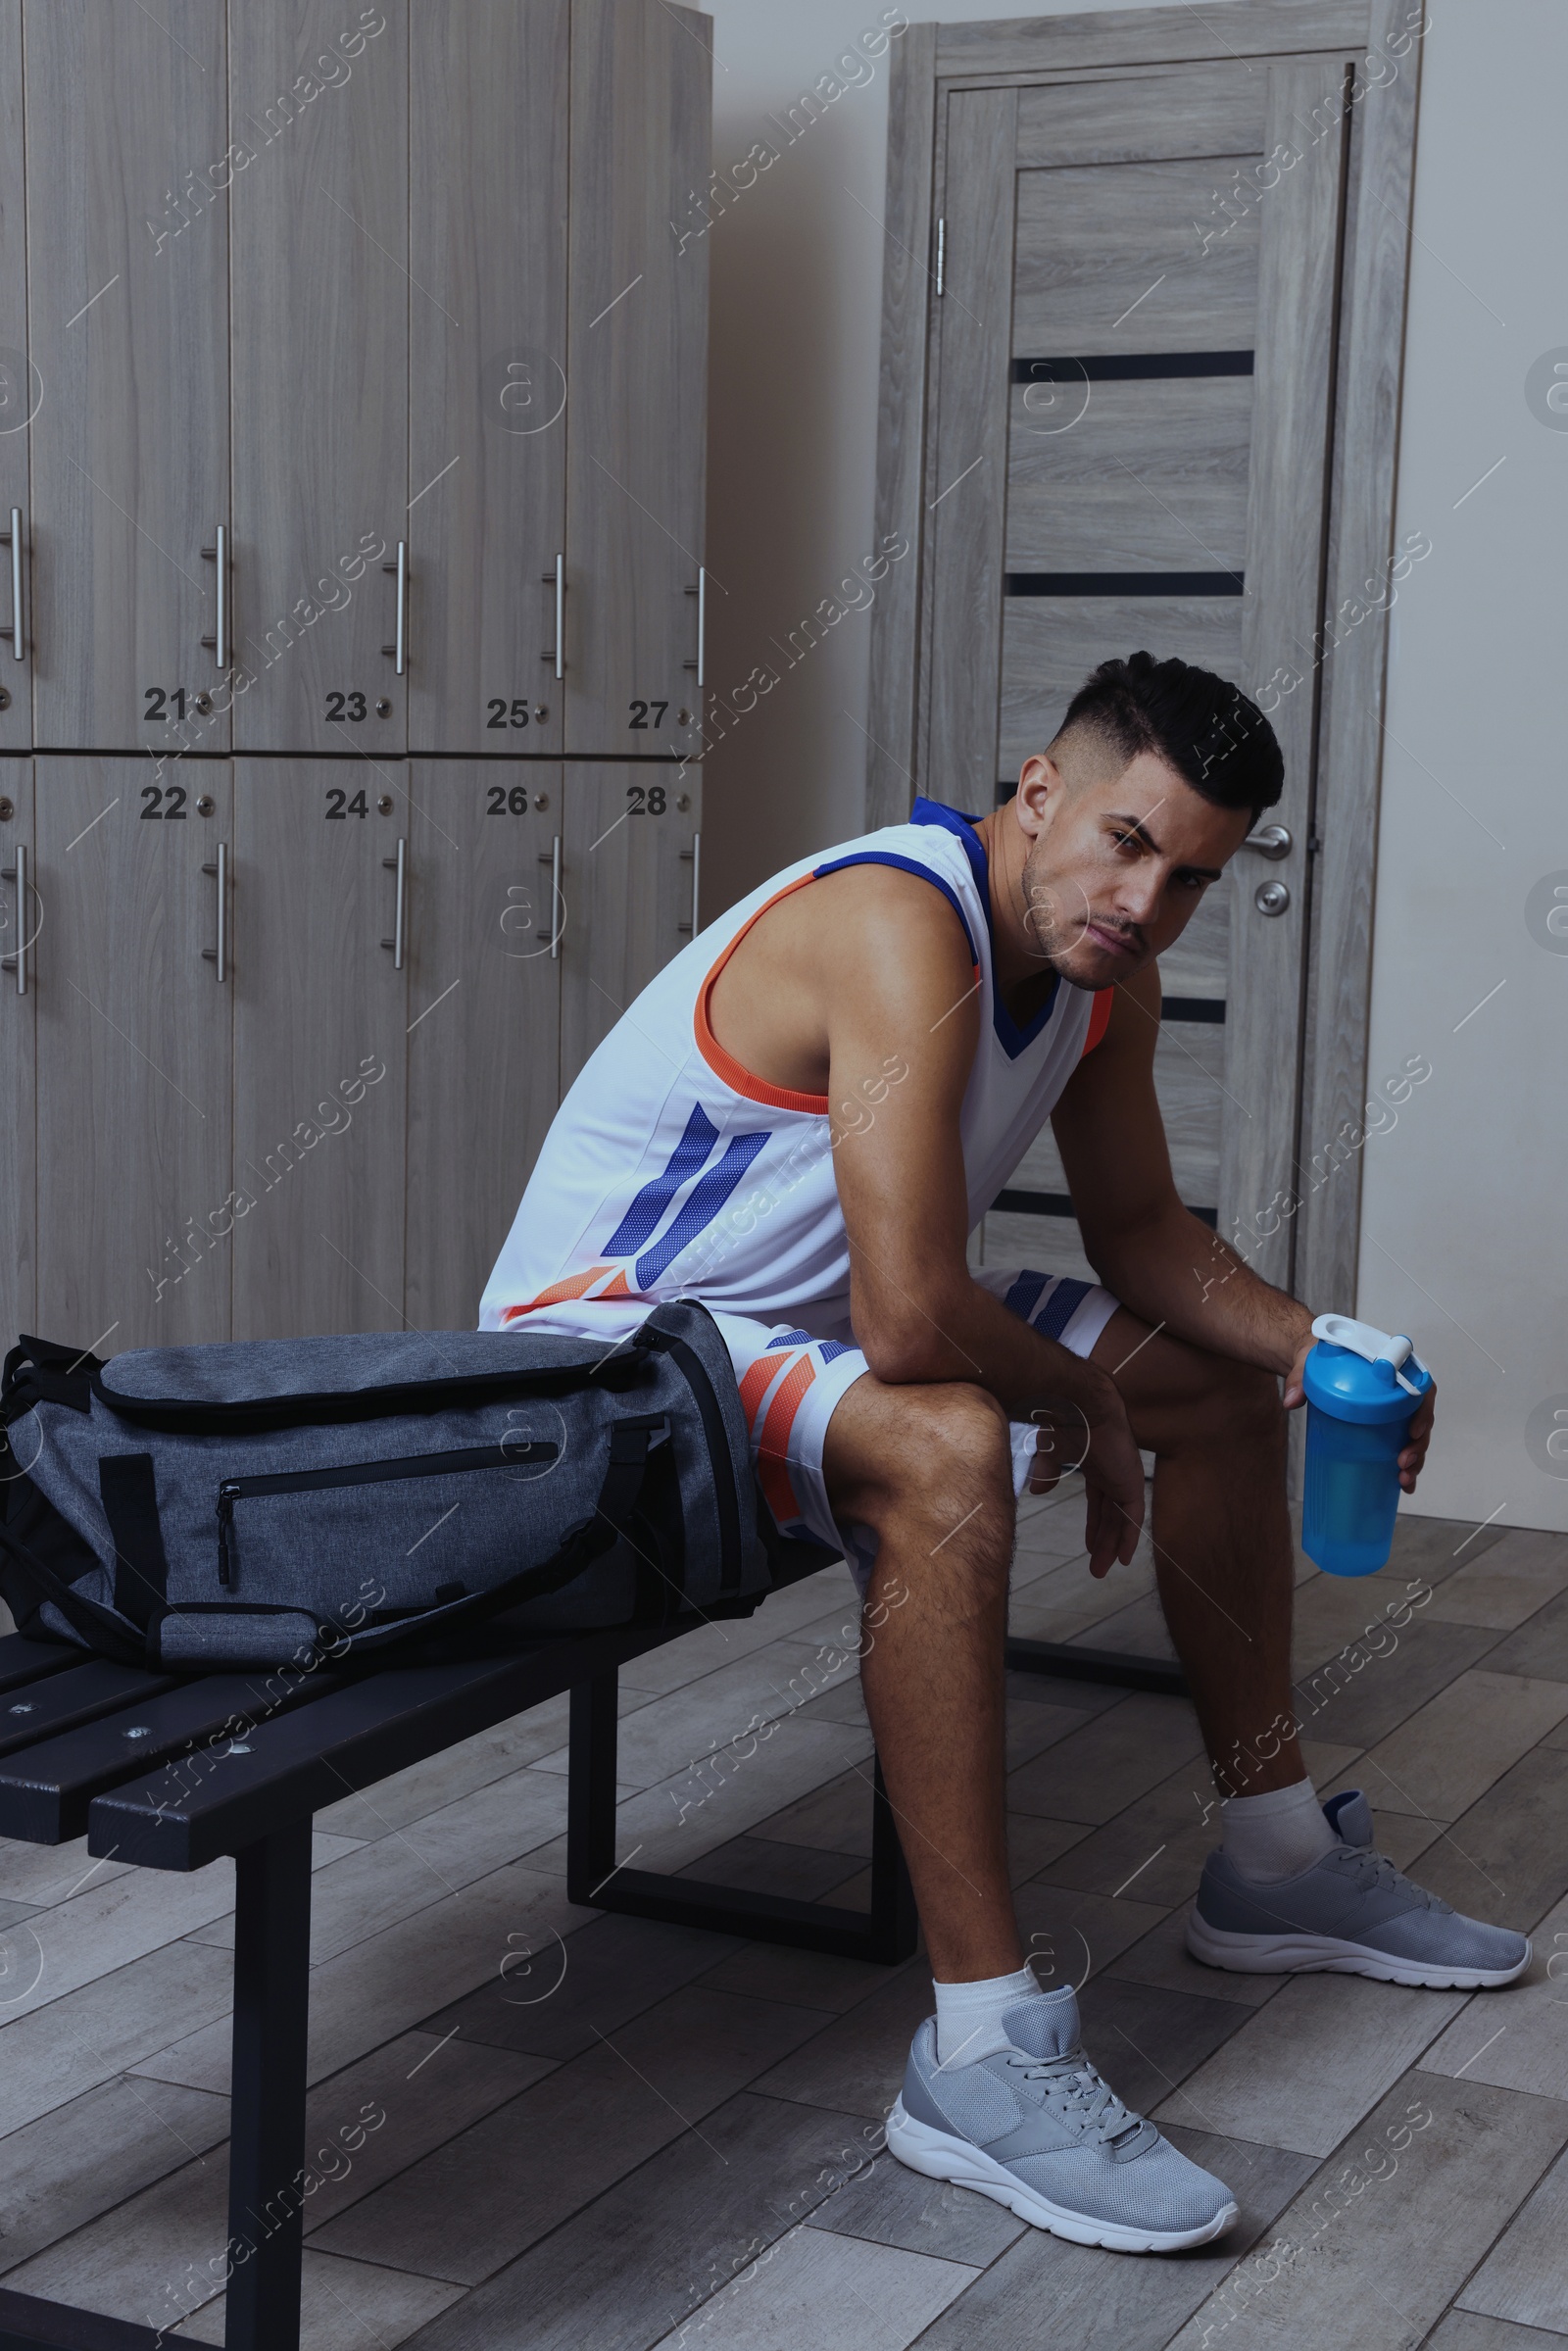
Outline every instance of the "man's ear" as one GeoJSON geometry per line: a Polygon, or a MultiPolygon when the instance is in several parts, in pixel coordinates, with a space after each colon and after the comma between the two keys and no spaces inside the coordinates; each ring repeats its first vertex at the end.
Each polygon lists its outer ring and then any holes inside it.
{"type": "Polygon", "coordinates": [[[1060,770],[1047,753],[1030,756],[1021,769],[1015,804],[1018,823],[1030,841],[1039,838],[1066,792],[1065,780],[1060,770]]]}

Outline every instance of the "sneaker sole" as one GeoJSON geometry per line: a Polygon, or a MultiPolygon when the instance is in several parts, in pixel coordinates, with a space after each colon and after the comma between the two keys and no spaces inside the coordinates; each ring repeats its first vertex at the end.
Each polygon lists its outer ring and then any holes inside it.
{"type": "Polygon", "coordinates": [[[906,2114],[900,2096],[888,2118],[886,2145],[899,2161],[924,2176],[973,2189],[1009,2209],[1018,2219],[1074,2243],[1126,2252],[1177,2251],[1207,2243],[1225,2232],[1238,2219],[1238,2205],[1230,2202],[1212,2221],[1197,2229],[1177,2231],[1145,2230],[1096,2220],[1055,2205],[1034,2191],[976,2145],[917,2122],[906,2114]]]}
{"type": "Polygon", "coordinates": [[[1301,1933],[1278,1935],[1252,1935],[1213,1928],[1195,1908],[1186,1927],[1186,1947],[1191,1955],[1204,1965],[1231,1972],[1268,1974],[1314,1972],[1348,1973],[1411,1987],[1472,1989],[1502,1986],[1517,1981],[1530,1966],[1531,1946],[1527,1940],[1524,1955],[1515,1966],[1500,1970],[1429,1965],[1403,1959],[1352,1941],[1301,1933]]]}

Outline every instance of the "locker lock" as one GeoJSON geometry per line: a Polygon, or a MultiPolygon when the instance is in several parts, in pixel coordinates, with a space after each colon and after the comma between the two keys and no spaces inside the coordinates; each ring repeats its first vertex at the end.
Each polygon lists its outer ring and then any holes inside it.
{"type": "Polygon", "coordinates": [[[204,817],[210,817],[214,814],[216,808],[216,802],[213,796],[205,794],[198,799],[196,806],[198,814],[204,817]]]}
{"type": "Polygon", "coordinates": [[[378,797],[376,805],[378,812],[385,816],[393,811],[394,804],[392,796],[383,794],[378,797]]]}
{"type": "Polygon", "coordinates": [[[533,805],[536,811],[543,811],[549,808],[549,797],[547,793],[540,792],[534,796],[533,805]]]}
{"type": "Polygon", "coordinates": [[[377,716],[383,718],[391,715],[393,707],[389,699],[382,697],[377,700],[375,707],[377,716]]]}
{"type": "Polygon", "coordinates": [[[544,723],[549,717],[548,706],[541,704],[534,706],[533,716],[536,723],[544,723]]]}
{"type": "Polygon", "coordinates": [[[10,707],[11,699],[10,690],[0,685],[0,711],[10,707]]]}
{"type": "Polygon", "coordinates": [[[13,801],[8,797],[0,797],[0,821],[10,821],[15,813],[15,807],[13,801]]]}

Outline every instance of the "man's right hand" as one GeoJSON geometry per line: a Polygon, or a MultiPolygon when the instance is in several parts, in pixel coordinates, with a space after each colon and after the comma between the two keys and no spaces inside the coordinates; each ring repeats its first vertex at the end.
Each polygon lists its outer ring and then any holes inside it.
{"type": "Polygon", "coordinates": [[[1086,1543],[1090,1555],[1090,1573],[1097,1578],[1104,1577],[1114,1563],[1130,1564],[1142,1531],[1145,1513],[1145,1482],[1143,1465],[1120,1396],[1113,1389],[1098,1419],[1091,1414],[1088,1449],[1082,1464],[1087,1495],[1086,1543]]]}

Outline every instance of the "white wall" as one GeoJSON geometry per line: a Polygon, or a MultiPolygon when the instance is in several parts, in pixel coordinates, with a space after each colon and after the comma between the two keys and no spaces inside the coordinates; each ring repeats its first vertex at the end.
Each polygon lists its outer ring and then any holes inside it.
{"type": "MultiPolygon", "coordinates": [[[[1526,371],[1568,340],[1561,267],[1561,93],[1568,84],[1568,13],[1559,0],[1511,0],[1506,24],[1480,0],[1445,0],[1425,41],[1398,531],[1426,530],[1434,550],[1402,588],[1394,626],[1378,889],[1371,1056],[1374,1080],[1422,1053],[1433,1067],[1392,1130],[1365,1146],[1360,1313],[1414,1336],[1441,1379],[1441,1434],[1418,1501],[1425,1513],[1568,1529],[1568,1481],[1538,1467],[1525,1444],[1531,1414],[1568,1400],[1568,1253],[1562,1241],[1568,1174],[1568,958],[1537,944],[1525,920],[1530,889],[1568,867],[1562,700],[1568,436],[1538,421],[1525,401],[1526,371]]],[[[715,161],[722,171],[765,138],[780,155],[714,223],[710,238],[713,341],[709,552],[715,575],[710,679],[722,692],[770,660],[783,678],[709,759],[705,821],[705,902],[710,914],[779,863],[855,832],[862,823],[868,621],[853,612],[793,670],[776,647],[871,545],[888,59],[840,72],[859,78],[793,144],[769,122],[883,21],[880,0],[710,0],[715,26],[715,161]]],[[[948,0],[945,21],[997,17],[996,0],[948,0]]],[[[1079,13],[1085,0],[1032,0],[1028,15],[1079,13]]]]}

